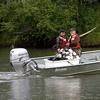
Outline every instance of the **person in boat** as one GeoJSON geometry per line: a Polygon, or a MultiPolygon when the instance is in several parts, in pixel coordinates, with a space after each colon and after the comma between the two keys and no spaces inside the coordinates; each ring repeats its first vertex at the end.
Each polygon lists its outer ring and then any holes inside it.
{"type": "Polygon", "coordinates": [[[58,49],[63,49],[67,46],[68,40],[65,36],[66,34],[64,30],[61,30],[59,35],[56,39],[56,46],[58,51],[60,50],[58,49]]]}
{"type": "Polygon", "coordinates": [[[68,46],[67,43],[68,45],[68,40],[65,35],[66,35],[65,31],[63,30],[61,30],[58,37],[56,38],[56,42],[57,54],[59,54],[60,57],[61,55],[60,59],[61,57],[62,59],[62,54],[68,46]]]}
{"type": "Polygon", "coordinates": [[[78,56],[82,55],[81,54],[81,48],[80,43],[80,39],[75,28],[71,28],[70,31],[70,36],[68,41],[69,45],[69,49],[70,48],[74,51],[75,51],[78,56]]]}

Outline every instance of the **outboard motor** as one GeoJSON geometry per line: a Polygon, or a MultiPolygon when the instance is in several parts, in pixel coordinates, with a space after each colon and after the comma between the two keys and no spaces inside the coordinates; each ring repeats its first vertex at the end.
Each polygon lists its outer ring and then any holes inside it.
{"type": "Polygon", "coordinates": [[[22,48],[14,48],[16,49],[12,49],[10,52],[10,62],[12,66],[13,66],[15,70],[18,74],[19,75],[27,74],[25,73],[27,72],[31,69],[33,69],[34,70],[36,66],[36,65],[35,61],[30,59],[29,56],[29,55],[26,49],[22,48]]]}

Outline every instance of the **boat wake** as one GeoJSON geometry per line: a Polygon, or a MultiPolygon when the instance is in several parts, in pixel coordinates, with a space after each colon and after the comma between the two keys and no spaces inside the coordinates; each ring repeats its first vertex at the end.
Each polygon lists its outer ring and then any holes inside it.
{"type": "Polygon", "coordinates": [[[16,72],[0,72],[0,82],[2,82],[2,80],[7,81],[17,79],[20,77],[16,72]]]}

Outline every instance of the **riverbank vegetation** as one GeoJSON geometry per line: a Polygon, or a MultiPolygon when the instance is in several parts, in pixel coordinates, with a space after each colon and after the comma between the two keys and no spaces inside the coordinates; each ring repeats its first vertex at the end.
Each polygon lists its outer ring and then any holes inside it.
{"type": "Polygon", "coordinates": [[[83,47],[100,46],[100,0],[0,0],[0,46],[11,46],[12,44],[16,47],[25,47],[44,48],[48,48],[52,47],[55,43],[55,39],[59,33],[59,30],[62,29],[66,30],[67,36],[68,37],[69,36],[69,32],[68,30],[72,27],[78,28],[77,29],[79,34],[81,34],[91,29],[96,26],[97,27],[95,31],[86,36],[81,39],[81,43],[83,47]]]}

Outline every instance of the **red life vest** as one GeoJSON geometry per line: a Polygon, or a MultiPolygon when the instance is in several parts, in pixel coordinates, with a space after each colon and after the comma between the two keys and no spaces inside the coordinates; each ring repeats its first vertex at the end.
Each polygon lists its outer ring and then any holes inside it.
{"type": "Polygon", "coordinates": [[[81,48],[80,43],[79,44],[80,39],[78,35],[75,33],[70,37],[69,42],[71,48],[76,48],[77,49],[81,48]]]}
{"type": "Polygon", "coordinates": [[[68,41],[66,38],[62,37],[60,38],[59,36],[59,48],[65,48],[68,41]]]}

